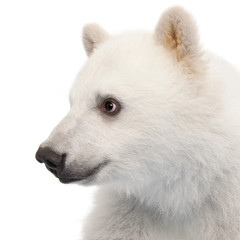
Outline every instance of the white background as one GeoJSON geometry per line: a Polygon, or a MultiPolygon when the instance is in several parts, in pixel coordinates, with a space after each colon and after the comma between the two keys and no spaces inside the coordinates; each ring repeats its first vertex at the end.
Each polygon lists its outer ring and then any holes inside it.
{"type": "Polygon", "coordinates": [[[14,239],[35,240],[74,240],[79,239],[83,219],[91,208],[94,188],[86,188],[74,185],[62,185],[41,165],[35,161],[34,156],[39,144],[45,139],[53,128],[68,110],[68,91],[81,66],[87,59],[81,43],[81,30],[84,24],[90,22],[97,22],[111,33],[118,33],[124,30],[139,29],[153,30],[162,11],[172,5],[181,5],[190,11],[195,17],[199,25],[201,40],[204,47],[218,53],[239,67],[240,41],[240,18],[238,1],[196,1],[190,0],[174,1],[168,0],[122,1],[93,0],[83,1],[63,0],[15,1],[0,1],[0,93],[1,115],[0,134],[1,138],[0,173],[0,202],[0,239],[5,240],[14,239]]]}

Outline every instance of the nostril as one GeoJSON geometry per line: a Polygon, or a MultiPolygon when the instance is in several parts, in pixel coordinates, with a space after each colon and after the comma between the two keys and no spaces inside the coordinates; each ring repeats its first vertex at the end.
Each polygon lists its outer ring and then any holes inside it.
{"type": "Polygon", "coordinates": [[[50,160],[45,160],[45,164],[51,168],[57,168],[57,164],[56,166],[53,162],[48,161],[50,160]]]}
{"type": "Polygon", "coordinates": [[[46,166],[52,169],[55,169],[63,164],[66,154],[59,154],[57,153],[52,149],[48,147],[42,148],[40,147],[37,152],[36,155],[36,159],[41,163],[43,163],[44,162],[46,166]]]}

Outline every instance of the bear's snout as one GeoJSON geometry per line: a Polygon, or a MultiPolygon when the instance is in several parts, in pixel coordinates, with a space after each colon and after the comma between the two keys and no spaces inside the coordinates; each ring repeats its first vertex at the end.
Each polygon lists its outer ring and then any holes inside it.
{"type": "Polygon", "coordinates": [[[64,159],[65,161],[66,154],[59,154],[57,153],[52,149],[48,147],[43,147],[45,148],[40,147],[37,152],[36,154],[36,158],[38,162],[43,163],[46,165],[47,169],[51,172],[57,177],[58,177],[57,174],[58,170],[63,168],[64,164],[64,159]]]}

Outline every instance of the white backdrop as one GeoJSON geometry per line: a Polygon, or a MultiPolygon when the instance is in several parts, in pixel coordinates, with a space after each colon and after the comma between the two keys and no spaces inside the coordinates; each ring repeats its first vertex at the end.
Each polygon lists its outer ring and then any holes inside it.
{"type": "Polygon", "coordinates": [[[240,44],[240,18],[238,2],[233,0],[223,1],[203,1],[184,0],[180,1],[166,0],[157,1],[149,0],[115,1],[107,0],[69,1],[55,0],[23,1],[0,0],[0,86],[1,122],[0,127],[1,139],[0,204],[0,239],[9,240],[21,239],[30,240],[73,240],[80,239],[82,220],[91,208],[94,189],[73,185],[63,185],[42,166],[35,161],[34,156],[39,144],[45,139],[53,128],[68,110],[68,91],[81,66],[87,59],[81,43],[81,30],[84,24],[90,22],[98,22],[112,34],[131,29],[144,29],[153,30],[162,11],[172,5],[181,5],[190,11],[195,17],[199,25],[201,38],[204,47],[218,53],[239,67],[240,44]]]}

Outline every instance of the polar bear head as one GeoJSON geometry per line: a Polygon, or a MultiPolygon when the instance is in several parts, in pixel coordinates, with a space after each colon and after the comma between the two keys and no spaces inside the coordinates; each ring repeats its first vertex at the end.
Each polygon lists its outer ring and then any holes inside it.
{"type": "Polygon", "coordinates": [[[150,184],[166,184],[173,183],[195,164],[193,154],[199,154],[194,147],[199,141],[199,135],[203,118],[207,118],[211,113],[203,105],[205,99],[202,94],[205,86],[204,76],[205,69],[195,23],[189,14],[180,7],[173,7],[164,12],[156,26],[154,33],[136,32],[127,33],[116,36],[111,36],[96,24],[88,24],[83,31],[83,42],[86,52],[89,57],[78,76],[70,92],[70,101],[71,107],[69,112],[51,133],[47,140],[42,143],[36,155],[37,160],[44,163],[49,170],[64,183],[75,182],[85,184],[109,184],[113,183],[120,188],[131,189],[147,188],[150,184]]]}

